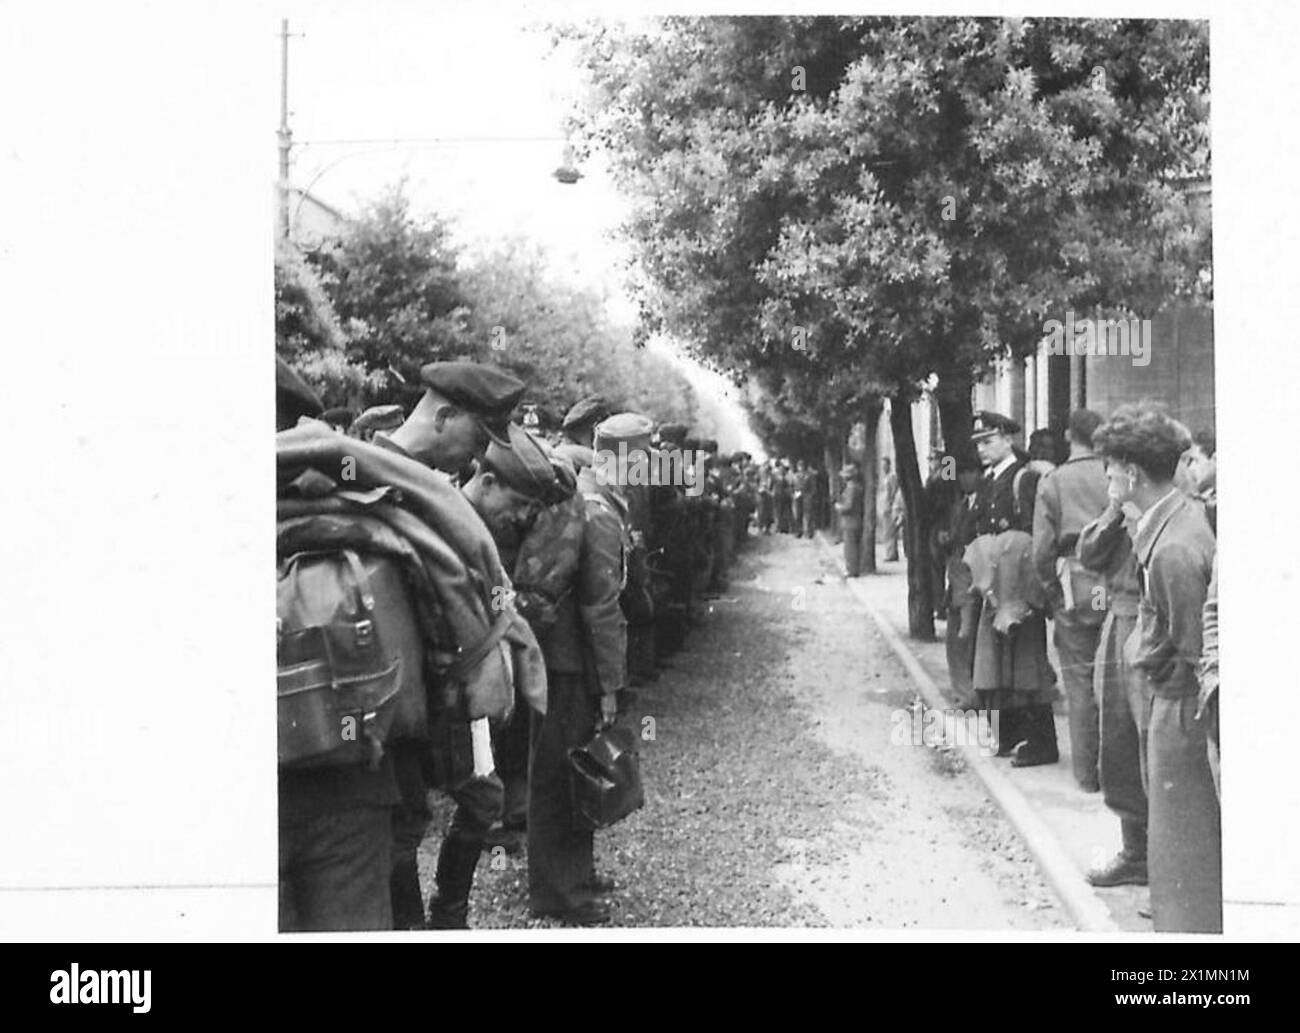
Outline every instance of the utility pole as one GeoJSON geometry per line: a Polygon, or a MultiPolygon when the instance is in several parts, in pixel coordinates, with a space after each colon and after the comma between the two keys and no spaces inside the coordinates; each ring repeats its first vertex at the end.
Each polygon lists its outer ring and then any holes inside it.
{"type": "Polygon", "coordinates": [[[281,78],[280,123],[278,131],[279,169],[279,196],[280,202],[279,219],[281,236],[288,239],[290,231],[289,202],[289,160],[291,144],[291,132],[288,122],[288,51],[289,31],[287,19],[282,19],[281,34],[281,78]]]}

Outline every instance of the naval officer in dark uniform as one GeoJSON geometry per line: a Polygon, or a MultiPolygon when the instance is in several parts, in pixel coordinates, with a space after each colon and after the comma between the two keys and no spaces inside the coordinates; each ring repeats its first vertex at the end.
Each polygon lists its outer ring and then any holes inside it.
{"type": "MultiPolygon", "coordinates": [[[[1032,610],[1022,622],[1004,634],[994,628],[995,609],[984,605],[977,627],[973,683],[983,708],[999,711],[999,756],[1011,755],[1014,767],[1056,763],[1059,757],[1051,705],[1056,696],[1055,675],[1047,658],[1045,613],[1032,610]]],[[[977,413],[971,438],[985,467],[985,475],[977,493],[974,512],[975,536],[996,536],[1010,529],[1032,534],[1038,476],[1014,450],[1013,437],[1021,428],[1014,420],[995,412],[977,413]]]]}

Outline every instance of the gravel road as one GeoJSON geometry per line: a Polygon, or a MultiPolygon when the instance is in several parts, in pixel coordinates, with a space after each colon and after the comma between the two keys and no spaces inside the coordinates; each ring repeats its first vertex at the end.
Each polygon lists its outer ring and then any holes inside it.
{"type": "MultiPolygon", "coordinates": [[[[893,715],[916,697],[908,677],[836,572],[821,563],[812,541],[776,536],[753,541],[737,560],[726,595],[712,601],[687,645],[655,684],[643,688],[628,720],[643,733],[642,763],[647,789],[647,806],[618,827],[596,835],[597,867],[623,887],[610,901],[619,926],[796,926],[886,929],[1021,930],[1067,928],[1069,922],[1016,836],[955,753],[890,743],[893,715]]],[[[529,916],[526,905],[526,861],[485,854],[476,879],[469,924],[480,929],[552,926],[529,916]]],[[[440,796],[420,858],[426,894],[432,891],[432,867],[450,808],[440,796]]]]}

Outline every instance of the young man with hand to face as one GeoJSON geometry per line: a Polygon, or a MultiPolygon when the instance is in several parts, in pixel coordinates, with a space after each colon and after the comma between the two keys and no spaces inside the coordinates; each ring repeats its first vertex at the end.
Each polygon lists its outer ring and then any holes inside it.
{"type": "Polygon", "coordinates": [[[1205,726],[1197,716],[1199,685],[1197,675],[1202,649],[1202,616],[1215,554],[1215,540],[1201,507],[1186,497],[1174,484],[1180,457],[1191,444],[1190,434],[1155,402],[1121,407],[1094,435],[1094,445],[1105,460],[1109,496],[1120,505],[1129,503],[1140,512],[1132,538],[1139,588],[1138,621],[1123,650],[1144,702],[1148,797],[1148,866],[1155,931],[1188,932],[1222,932],[1220,808],[1207,756],[1205,726]]]}

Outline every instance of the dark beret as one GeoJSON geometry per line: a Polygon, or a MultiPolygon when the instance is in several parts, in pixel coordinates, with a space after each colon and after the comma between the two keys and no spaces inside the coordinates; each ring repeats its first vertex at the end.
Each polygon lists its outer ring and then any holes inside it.
{"type": "Polygon", "coordinates": [[[484,456],[483,463],[509,487],[531,498],[550,504],[556,491],[557,475],[550,457],[541,444],[519,425],[511,423],[506,426],[509,443],[508,447],[503,447],[493,440],[484,456]]]}
{"type": "Polygon", "coordinates": [[[525,391],[525,384],[498,367],[469,362],[456,361],[431,363],[421,367],[421,379],[426,386],[478,419],[495,443],[509,449],[511,436],[508,430],[510,416],[525,391]]]}
{"type": "Polygon", "coordinates": [[[981,411],[975,415],[971,438],[972,441],[982,440],[999,433],[1009,436],[1016,434],[1021,428],[1020,424],[1011,418],[995,412],[987,411],[981,411]]]}
{"type": "Polygon", "coordinates": [[[318,417],[323,408],[321,401],[315,393],[297,373],[282,359],[276,356],[276,396],[277,424],[292,427],[300,416],[318,417]]]}
{"type": "Polygon", "coordinates": [[[568,411],[562,420],[562,426],[565,430],[593,425],[606,419],[610,414],[610,406],[603,396],[593,395],[584,398],[575,403],[568,411]]]}

